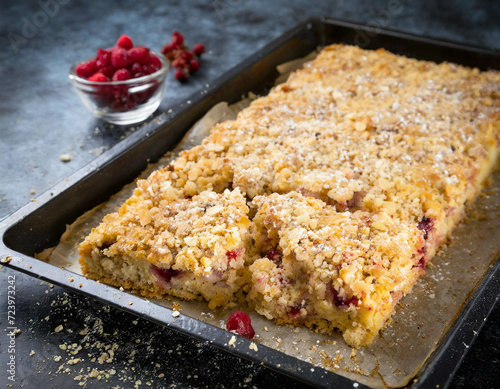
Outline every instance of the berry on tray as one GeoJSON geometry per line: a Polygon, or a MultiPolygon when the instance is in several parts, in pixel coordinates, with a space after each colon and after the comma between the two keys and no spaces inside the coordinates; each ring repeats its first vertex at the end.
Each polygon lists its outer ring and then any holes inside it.
{"type": "Polygon", "coordinates": [[[253,339],[255,332],[251,324],[251,320],[249,316],[245,313],[241,311],[236,311],[229,316],[226,325],[226,330],[234,332],[248,339],[253,339]]]}

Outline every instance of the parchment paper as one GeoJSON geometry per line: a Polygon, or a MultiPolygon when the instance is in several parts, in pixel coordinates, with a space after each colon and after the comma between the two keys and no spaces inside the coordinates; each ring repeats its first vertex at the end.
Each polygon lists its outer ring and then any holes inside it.
{"type": "MultiPolygon", "coordinates": [[[[339,333],[328,335],[314,333],[307,329],[278,326],[256,313],[250,313],[256,336],[255,341],[312,364],[311,368],[318,366],[376,388],[404,386],[410,381],[427,359],[488,270],[500,253],[500,175],[498,171],[493,176],[491,183],[482,193],[475,205],[469,209],[467,218],[454,231],[451,243],[437,254],[428,265],[425,276],[421,277],[411,293],[400,301],[392,320],[370,346],[356,350],[346,345],[339,333]]],[[[41,253],[36,257],[75,273],[81,274],[78,258],[77,247],[93,227],[97,226],[105,215],[116,210],[132,193],[136,183],[131,183],[105,203],[84,214],[73,223],[62,236],[59,245],[41,253]]],[[[199,144],[215,123],[235,118],[238,112],[249,104],[250,99],[246,99],[232,106],[221,103],[212,108],[186,135],[182,142],[158,162],[148,168],[140,177],[146,177],[154,170],[169,163],[180,151],[199,144]]],[[[228,312],[224,310],[210,310],[206,303],[169,298],[164,300],[151,300],[157,304],[171,308],[173,302],[180,306],[183,314],[210,324],[224,328],[228,312]]],[[[283,82],[288,73],[314,57],[314,52],[304,59],[281,65],[279,69],[284,75],[280,77],[283,82]]]]}

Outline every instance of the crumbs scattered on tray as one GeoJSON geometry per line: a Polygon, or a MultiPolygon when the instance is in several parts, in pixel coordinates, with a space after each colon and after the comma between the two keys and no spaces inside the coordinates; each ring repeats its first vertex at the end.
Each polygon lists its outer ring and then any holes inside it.
{"type": "MultiPolygon", "coordinates": [[[[68,384],[68,380],[74,380],[74,387],[152,388],[157,387],[173,388],[187,384],[199,387],[212,378],[206,376],[217,375],[216,381],[231,379],[224,373],[229,365],[234,365],[234,356],[220,353],[208,342],[200,342],[140,318],[128,318],[128,314],[75,294],[63,292],[60,288],[43,281],[39,285],[47,288],[43,294],[45,301],[40,300],[40,307],[34,312],[28,330],[14,332],[18,340],[26,342],[29,348],[26,352],[33,360],[38,374],[44,374],[56,382],[68,384]],[[32,338],[44,338],[49,334],[42,347],[34,348],[32,344],[32,338]],[[200,357],[208,361],[204,366],[193,365],[191,361],[200,357]]],[[[242,364],[239,368],[237,379],[241,387],[254,388],[253,379],[264,367],[247,364],[242,364]]],[[[180,304],[172,306],[175,315],[180,314],[180,304]]],[[[257,344],[251,342],[250,349],[257,352],[257,344]]],[[[228,343],[234,346],[237,340],[234,335],[228,343]]]]}

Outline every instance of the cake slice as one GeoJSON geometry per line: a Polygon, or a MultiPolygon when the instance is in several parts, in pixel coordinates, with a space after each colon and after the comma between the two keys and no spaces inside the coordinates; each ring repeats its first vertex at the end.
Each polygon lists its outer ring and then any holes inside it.
{"type": "Polygon", "coordinates": [[[422,271],[421,260],[425,243],[424,232],[416,225],[407,225],[387,214],[381,213],[373,214],[361,211],[351,212],[338,212],[320,200],[305,197],[295,191],[284,195],[257,196],[251,204],[258,210],[253,221],[255,222],[258,246],[263,255],[250,266],[252,277],[248,300],[256,311],[279,324],[304,325],[318,331],[329,332],[340,329],[347,343],[355,347],[369,344],[386,322],[392,313],[395,305],[404,294],[409,292],[422,271]]]}
{"type": "Polygon", "coordinates": [[[228,305],[240,298],[245,279],[245,250],[248,243],[248,208],[240,190],[226,190],[221,194],[205,191],[191,198],[153,205],[152,201],[143,198],[139,189],[116,213],[108,214],[99,226],[95,228],[80,246],[80,262],[84,276],[116,286],[135,289],[144,296],[158,298],[164,295],[171,295],[187,299],[205,299],[211,308],[228,305]]]}

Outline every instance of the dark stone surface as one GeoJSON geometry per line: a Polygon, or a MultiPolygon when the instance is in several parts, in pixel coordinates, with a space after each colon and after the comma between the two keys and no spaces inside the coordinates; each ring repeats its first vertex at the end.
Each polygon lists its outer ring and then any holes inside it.
{"type": "MultiPolygon", "coordinates": [[[[165,111],[242,61],[307,16],[324,15],[366,23],[377,23],[382,27],[500,49],[500,4],[488,1],[435,3],[400,1],[399,13],[387,14],[391,1],[338,1],[300,0],[271,2],[234,0],[149,2],[123,1],[98,2],[41,0],[17,2],[2,1],[0,17],[0,77],[1,81],[0,93],[0,219],[10,214],[60,181],[135,130],[136,126],[124,128],[110,126],[93,118],[84,108],[71,88],[66,73],[74,62],[92,56],[98,46],[110,47],[121,33],[128,33],[137,42],[159,50],[175,28],[184,33],[189,45],[201,40],[207,47],[200,72],[183,86],[170,77],[160,111],[165,111]],[[64,153],[74,158],[68,163],[62,163],[58,156],[64,153]]],[[[9,384],[5,370],[7,338],[4,333],[7,307],[7,276],[16,276],[16,325],[21,331],[16,340],[18,361],[16,387],[52,386],[62,388],[79,387],[75,377],[93,368],[109,371],[114,368],[117,373],[103,380],[89,379],[85,387],[133,387],[138,379],[142,381],[141,387],[168,387],[172,384],[182,387],[304,387],[300,383],[191,339],[145,321],[113,309],[57,287],[51,288],[37,280],[4,268],[0,273],[1,334],[2,355],[0,382],[9,384]],[[111,362],[102,364],[90,360],[100,357],[105,350],[98,347],[98,341],[106,345],[120,344],[111,362]],[[58,347],[62,343],[90,344],[74,356],[58,347]],[[92,325],[100,319],[104,325],[102,334],[92,325]],[[86,325],[91,327],[86,340],[79,333],[86,325]],[[85,359],[75,365],[68,365],[69,359],[79,357],[85,359]],[[60,323],[64,325],[63,332],[53,332],[60,323]],[[57,362],[52,359],[56,354],[63,358],[57,362]]],[[[499,369],[500,308],[497,306],[457,373],[450,387],[467,388],[471,387],[494,388],[498,383],[499,369]]]]}

